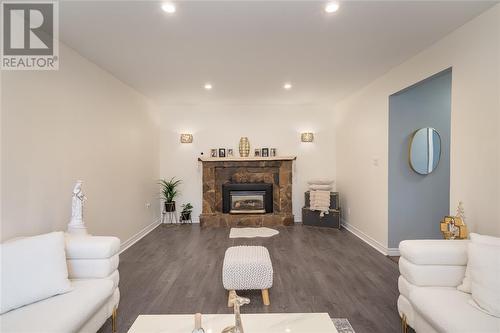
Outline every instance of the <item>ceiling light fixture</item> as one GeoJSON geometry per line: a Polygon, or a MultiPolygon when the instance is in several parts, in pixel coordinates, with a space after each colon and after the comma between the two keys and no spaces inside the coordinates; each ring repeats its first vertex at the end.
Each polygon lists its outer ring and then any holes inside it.
{"type": "Polygon", "coordinates": [[[292,84],[290,83],[285,83],[283,86],[284,89],[286,90],[290,90],[292,88],[292,84]]]}
{"type": "Polygon", "coordinates": [[[325,8],[325,12],[329,13],[333,13],[337,11],[338,11],[339,7],[339,3],[337,2],[330,2],[326,4],[325,8]]]}
{"type": "Polygon", "coordinates": [[[174,4],[172,3],[163,3],[161,7],[163,11],[167,13],[172,14],[176,12],[176,8],[174,4]]]}
{"type": "Polygon", "coordinates": [[[212,84],[208,83],[207,82],[204,86],[204,89],[209,90],[213,89],[212,88],[212,84]]]}

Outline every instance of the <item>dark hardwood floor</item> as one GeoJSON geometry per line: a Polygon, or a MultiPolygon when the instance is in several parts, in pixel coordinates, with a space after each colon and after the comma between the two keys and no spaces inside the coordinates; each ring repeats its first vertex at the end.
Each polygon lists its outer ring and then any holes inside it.
{"type": "MultiPolygon", "coordinates": [[[[229,228],[201,228],[197,225],[161,225],[120,256],[120,286],[121,298],[119,307],[118,328],[120,332],[126,332],[139,314],[231,313],[231,309],[227,307],[227,292],[223,289],[221,272],[224,253],[227,247],[235,245],[263,245],[269,249],[274,269],[274,284],[270,292],[271,306],[263,306],[260,291],[241,293],[251,299],[251,304],[242,307],[243,313],[290,312],[328,312],[331,317],[348,318],[356,333],[371,332],[400,332],[400,323],[396,308],[398,268],[396,263],[379,253],[347,231],[298,225],[289,227],[278,227],[280,234],[271,238],[229,239],[229,228]]],[[[111,326],[109,320],[99,332],[110,332],[111,326]]]]}

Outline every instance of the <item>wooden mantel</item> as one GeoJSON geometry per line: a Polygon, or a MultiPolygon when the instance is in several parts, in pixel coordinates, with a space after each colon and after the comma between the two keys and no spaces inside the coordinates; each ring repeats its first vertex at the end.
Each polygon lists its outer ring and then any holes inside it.
{"type": "Polygon", "coordinates": [[[297,156],[277,156],[275,157],[200,157],[199,156],[198,161],[205,162],[234,162],[243,161],[241,162],[250,161],[291,161],[296,160],[297,156]]]}

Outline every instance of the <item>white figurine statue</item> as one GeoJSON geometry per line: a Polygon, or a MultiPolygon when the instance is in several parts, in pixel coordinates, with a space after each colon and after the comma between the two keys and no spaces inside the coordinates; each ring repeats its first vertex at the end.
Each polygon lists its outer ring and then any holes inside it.
{"type": "Polygon", "coordinates": [[[463,202],[461,201],[460,200],[456,211],[456,217],[460,217],[465,224],[465,211],[463,206],[463,202]]]}
{"type": "Polygon", "coordinates": [[[75,185],[73,189],[72,196],[72,209],[71,220],[68,226],[68,233],[76,235],[87,235],[87,229],[84,223],[83,218],[83,208],[84,202],[86,198],[82,190],[83,181],[78,180],[75,185]]]}

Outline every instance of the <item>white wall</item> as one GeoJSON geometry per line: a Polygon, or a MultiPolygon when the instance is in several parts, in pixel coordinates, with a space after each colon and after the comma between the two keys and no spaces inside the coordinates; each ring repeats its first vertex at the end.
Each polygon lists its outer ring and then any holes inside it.
{"type": "Polygon", "coordinates": [[[184,181],[181,190],[183,195],[176,201],[180,203],[191,202],[194,206],[193,216],[197,219],[201,211],[202,181],[201,164],[196,161],[202,151],[206,156],[211,148],[233,148],[235,156],[239,156],[238,151],[238,144],[241,136],[247,136],[251,144],[251,155],[256,147],[276,147],[279,155],[297,155],[294,169],[293,206],[296,221],[301,221],[301,209],[304,203],[304,193],[308,179],[320,177],[335,177],[335,152],[333,122],[333,116],[329,108],[318,105],[229,105],[205,104],[188,106],[170,106],[161,113],[161,175],[166,178],[176,176],[184,181]],[[311,131],[315,133],[314,143],[300,143],[300,132],[311,131]],[[193,144],[181,144],[179,137],[182,132],[193,133],[194,139],[193,144]]]}
{"type": "Polygon", "coordinates": [[[150,115],[152,108],[144,97],[65,46],[60,44],[60,71],[2,72],[2,188],[1,239],[65,229],[71,215],[71,194],[74,181],[78,179],[84,180],[84,190],[88,198],[84,213],[90,233],[98,235],[114,235],[126,240],[157,219],[159,208],[156,183],[159,173],[158,143],[159,132],[150,115]],[[145,205],[148,201],[154,205],[148,209],[145,205]]]}
{"type": "Polygon", "coordinates": [[[469,226],[472,231],[500,236],[500,216],[498,209],[500,202],[500,135],[498,130],[500,117],[500,4],[496,6],[466,24],[429,48],[394,69],[336,105],[337,161],[337,179],[345,213],[350,210],[344,217],[347,223],[379,245],[387,248],[388,219],[388,96],[449,67],[453,66],[452,93],[451,156],[451,186],[450,207],[456,207],[459,200],[463,201],[469,226]]]}

